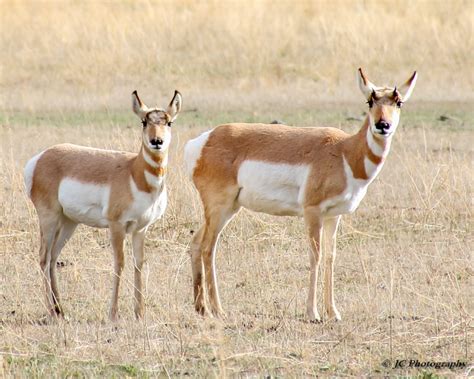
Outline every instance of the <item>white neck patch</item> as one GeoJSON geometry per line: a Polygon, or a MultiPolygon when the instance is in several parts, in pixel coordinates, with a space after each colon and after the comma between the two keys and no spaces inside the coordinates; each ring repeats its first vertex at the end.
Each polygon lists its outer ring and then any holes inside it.
{"type": "Polygon", "coordinates": [[[144,172],[145,178],[148,184],[156,189],[161,189],[162,185],[164,181],[164,177],[162,176],[156,176],[147,171],[144,172]]]}
{"type": "Polygon", "coordinates": [[[373,163],[368,157],[364,157],[364,166],[368,179],[369,183],[373,181],[373,180],[378,174],[383,166],[384,161],[382,161],[378,164],[373,163]]]}
{"type": "Polygon", "coordinates": [[[159,166],[159,164],[154,161],[146,150],[143,147],[142,151],[142,155],[146,163],[150,165],[150,166],[154,168],[158,168],[159,166]]]}
{"type": "MultiPolygon", "coordinates": [[[[385,146],[380,146],[382,145],[378,144],[373,135],[371,124],[367,129],[367,133],[366,137],[369,149],[371,150],[373,154],[381,158],[385,158],[388,154],[390,148],[391,142],[391,137],[385,140],[385,146]]],[[[372,122],[371,120],[370,123],[372,122]]]]}

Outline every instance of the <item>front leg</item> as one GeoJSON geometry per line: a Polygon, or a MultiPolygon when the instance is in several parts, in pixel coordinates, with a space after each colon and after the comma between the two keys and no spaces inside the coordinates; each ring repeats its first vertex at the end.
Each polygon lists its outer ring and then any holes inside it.
{"type": "Polygon", "coordinates": [[[319,207],[308,207],[304,209],[304,218],[310,244],[310,282],[308,294],[307,307],[307,315],[310,321],[320,322],[321,318],[317,309],[317,284],[319,268],[321,260],[321,254],[320,252],[322,229],[319,207]]]}
{"type": "Polygon", "coordinates": [[[329,319],[334,319],[338,321],[342,320],[340,314],[336,308],[334,300],[334,274],[334,263],[336,255],[336,237],[338,225],[340,220],[340,216],[325,219],[323,223],[323,238],[325,262],[324,285],[324,301],[327,314],[329,319]]]}
{"type": "Polygon", "coordinates": [[[125,229],[120,223],[116,222],[111,222],[109,225],[112,248],[113,248],[114,264],[114,278],[112,294],[112,298],[109,316],[111,321],[116,321],[118,312],[118,299],[120,279],[124,266],[124,260],[123,243],[125,236],[125,229]]]}
{"type": "Polygon", "coordinates": [[[142,271],[144,260],[144,254],[143,247],[144,249],[145,230],[134,232],[132,236],[132,242],[134,258],[134,298],[135,302],[134,309],[136,318],[139,319],[143,318],[144,310],[143,292],[142,285],[142,271]]]}

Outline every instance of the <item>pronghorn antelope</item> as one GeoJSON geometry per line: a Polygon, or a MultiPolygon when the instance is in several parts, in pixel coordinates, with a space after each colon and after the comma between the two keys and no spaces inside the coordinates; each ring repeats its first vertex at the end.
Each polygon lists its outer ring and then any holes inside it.
{"type": "Polygon", "coordinates": [[[182,100],[180,93],[176,91],[166,111],[159,108],[148,108],[134,91],[132,95],[133,109],[142,122],[141,148],[139,154],[126,152],[103,150],[69,144],[55,145],[33,157],[25,166],[24,175],[28,193],[37,211],[41,236],[40,263],[45,285],[47,306],[51,315],[63,315],[63,310],[60,304],[56,273],[56,263],[61,250],[72,235],[77,225],[81,223],[92,227],[109,228],[114,258],[114,278],[110,316],[111,320],[117,320],[119,283],[124,264],[123,242],[126,234],[131,232],[134,261],[134,284],[135,314],[137,318],[142,317],[144,312],[141,272],[144,259],[143,252],[144,239],[147,228],[165,213],[167,202],[165,179],[171,135],[171,125],[176,118],[181,108],[182,100]]]}
{"type": "Polygon", "coordinates": [[[219,317],[224,315],[219,298],[215,265],[216,245],[221,231],[241,207],[273,215],[303,216],[310,243],[310,283],[307,305],[307,317],[313,321],[321,321],[317,308],[317,281],[322,249],[325,255],[324,292],[325,307],[329,318],[340,320],[340,315],[334,303],[333,288],[333,269],[336,251],[336,232],[341,215],[355,211],[366,192],[368,186],[381,170],[390,148],[392,137],[398,125],[401,105],[411,96],[417,77],[416,71],[408,81],[399,88],[378,87],[369,81],[360,68],[358,74],[359,85],[369,106],[368,115],[359,132],[351,136],[335,128],[304,128],[281,125],[250,124],[238,123],[221,125],[189,141],[185,147],[185,160],[188,172],[197,188],[204,207],[205,222],[193,239],[190,249],[192,264],[195,309],[201,314],[210,315],[205,299],[207,292],[212,314],[219,317]]]}

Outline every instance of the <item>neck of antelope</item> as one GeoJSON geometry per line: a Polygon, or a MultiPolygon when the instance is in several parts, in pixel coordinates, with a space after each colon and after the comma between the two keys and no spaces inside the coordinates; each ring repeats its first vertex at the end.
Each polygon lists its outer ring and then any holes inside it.
{"type": "Polygon", "coordinates": [[[369,122],[369,116],[367,116],[361,129],[347,141],[344,151],[344,156],[353,172],[354,178],[371,181],[377,176],[381,169],[389,152],[391,143],[391,137],[387,138],[381,138],[372,133],[369,122]]]}
{"type": "Polygon", "coordinates": [[[163,188],[167,168],[168,156],[168,150],[161,152],[156,151],[152,151],[146,146],[142,145],[141,149],[133,163],[132,177],[139,190],[151,193],[156,191],[160,192],[163,188]]]}

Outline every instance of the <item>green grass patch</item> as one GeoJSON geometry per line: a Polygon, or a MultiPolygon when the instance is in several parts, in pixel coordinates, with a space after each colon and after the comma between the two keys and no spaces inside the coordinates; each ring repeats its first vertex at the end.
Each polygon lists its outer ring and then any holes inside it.
{"type": "Polygon", "coordinates": [[[96,377],[119,378],[125,377],[138,378],[147,378],[151,376],[159,376],[159,372],[151,372],[131,363],[115,364],[105,364],[101,362],[92,360],[86,361],[69,360],[51,355],[41,355],[29,357],[10,356],[4,356],[4,372],[6,377],[33,378],[87,378],[96,377]]]}

